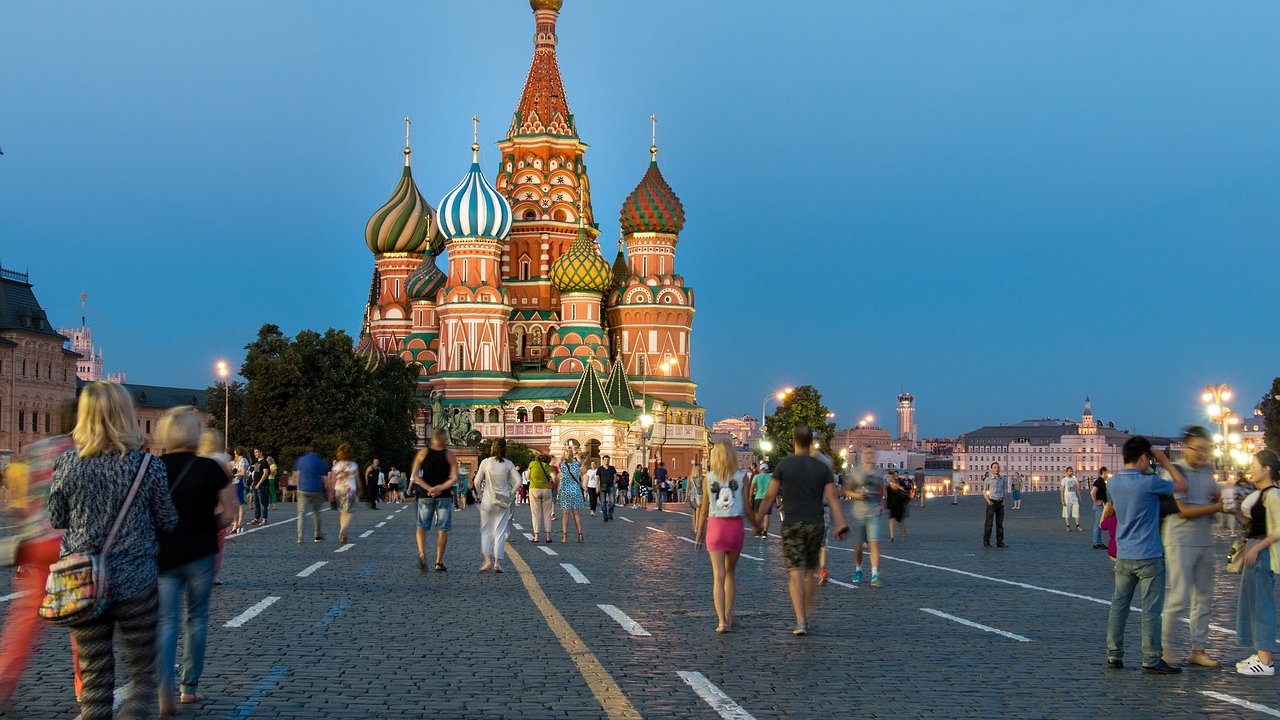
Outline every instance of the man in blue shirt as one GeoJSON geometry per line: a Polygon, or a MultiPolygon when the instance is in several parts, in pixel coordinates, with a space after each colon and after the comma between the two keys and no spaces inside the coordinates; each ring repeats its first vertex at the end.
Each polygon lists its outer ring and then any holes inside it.
{"type": "Polygon", "coordinates": [[[1135,592],[1139,592],[1142,613],[1141,628],[1143,652],[1142,669],[1144,673],[1159,674],[1179,673],[1181,669],[1166,663],[1162,657],[1162,616],[1166,578],[1164,550],[1160,534],[1160,496],[1187,492],[1188,486],[1182,472],[1159,450],[1153,449],[1148,438],[1136,436],[1129,439],[1122,448],[1124,467],[1113,475],[1107,484],[1107,493],[1117,515],[1115,581],[1107,632],[1107,667],[1118,670],[1123,667],[1123,634],[1135,592]],[[1173,479],[1168,481],[1155,473],[1153,464],[1159,464],[1173,479]]]}
{"type": "Polygon", "coordinates": [[[657,504],[657,510],[662,511],[667,489],[666,485],[668,478],[668,473],[663,463],[660,459],[654,472],[654,485],[656,490],[657,504]]]}
{"type": "Polygon", "coordinates": [[[297,487],[297,543],[303,543],[303,517],[309,510],[312,514],[314,529],[314,542],[321,542],[324,538],[321,529],[320,513],[324,500],[325,482],[329,469],[327,463],[317,454],[314,446],[308,444],[307,452],[296,460],[294,465],[297,487]]]}

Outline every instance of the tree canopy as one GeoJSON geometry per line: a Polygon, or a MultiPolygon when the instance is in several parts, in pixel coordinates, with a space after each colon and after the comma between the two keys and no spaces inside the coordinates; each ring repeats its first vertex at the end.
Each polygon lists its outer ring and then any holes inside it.
{"type": "MultiPolygon", "coordinates": [[[[239,374],[247,380],[242,392],[237,385],[232,385],[231,442],[238,446],[255,446],[275,455],[278,463],[288,467],[310,442],[327,457],[343,442],[351,444],[361,465],[380,457],[384,466],[408,467],[416,440],[412,421],[418,406],[415,377],[410,367],[398,357],[388,357],[371,371],[355,354],[351,337],[343,331],[330,328],[322,334],[312,330],[301,330],[294,339],[285,335],[276,324],[264,324],[255,340],[246,346],[247,354],[239,374]]],[[[222,429],[222,417],[216,411],[224,397],[222,385],[209,388],[210,425],[222,429]]]]}
{"type": "Polygon", "coordinates": [[[1273,381],[1270,391],[1262,400],[1261,407],[1265,422],[1265,441],[1266,447],[1280,454],[1280,377],[1276,377],[1273,381]]]}
{"type": "Polygon", "coordinates": [[[775,410],[766,420],[767,428],[765,436],[773,446],[767,457],[770,467],[776,467],[777,462],[793,453],[792,433],[797,425],[804,424],[811,429],[822,450],[829,452],[836,428],[830,417],[830,410],[823,404],[820,392],[810,384],[796,388],[775,410]]]}

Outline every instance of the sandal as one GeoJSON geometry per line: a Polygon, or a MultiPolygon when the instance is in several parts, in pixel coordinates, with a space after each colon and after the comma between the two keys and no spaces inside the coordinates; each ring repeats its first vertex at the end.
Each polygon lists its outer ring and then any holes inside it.
{"type": "Polygon", "coordinates": [[[563,533],[562,534],[561,542],[562,544],[567,543],[567,531],[563,533]]]}
{"type": "Polygon", "coordinates": [[[448,570],[442,563],[437,562],[434,567],[434,571],[439,572],[443,572],[448,570]]]}
{"type": "Polygon", "coordinates": [[[578,531],[577,535],[579,544],[582,544],[584,541],[583,533],[578,531]]]}
{"type": "Polygon", "coordinates": [[[190,704],[200,702],[207,700],[206,696],[200,693],[188,694],[183,693],[180,698],[180,703],[185,704],[190,704]]]}

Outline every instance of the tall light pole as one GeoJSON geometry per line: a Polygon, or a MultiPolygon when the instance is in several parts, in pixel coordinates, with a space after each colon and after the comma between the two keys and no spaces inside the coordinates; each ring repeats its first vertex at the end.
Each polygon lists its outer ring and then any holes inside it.
{"type": "Polygon", "coordinates": [[[767,394],[762,400],[761,421],[761,435],[760,446],[762,453],[767,455],[772,449],[772,444],[764,437],[767,430],[767,423],[765,416],[768,401],[772,398],[781,403],[790,395],[794,392],[794,388],[790,387],[767,394]]]}
{"type": "Polygon", "coordinates": [[[1210,420],[1220,426],[1220,433],[1215,433],[1213,441],[1220,446],[1214,450],[1214,455],[1218,458],[1220,469],[1226,470],[1228,459],[1237,465],[1242,464],[1242,451],[1236,446],[1240,446],[1240,435],[1231,431],[1231,427],[1241,421],[1225,403],[1232,399],[1233,395],[1230,386],[1224,383],[1216,385],[1207,385],[1202,392],[1201,398],[1210,420]]]}
{"type": "Polygon", "coordinates": [[[217,375],[222,379],[224,386],[224,452],[228,450],[229,445],[229,367],[226,361],[218,361],[216,364],[217,375]]]}

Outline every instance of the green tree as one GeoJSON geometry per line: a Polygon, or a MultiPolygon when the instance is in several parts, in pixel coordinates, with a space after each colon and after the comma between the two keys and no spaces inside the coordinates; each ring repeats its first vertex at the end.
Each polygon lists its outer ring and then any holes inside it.
{"type": "Polygon", "coordinates": [[[389,357],[372,371],[354,354],[352,338],[343,331],[330,329],[322,333],[305,329],[291,339],[272,323],[261,327],[256,339],[246,346],[247,354],[239,374],[248,381],[241,414],[232,417],[232,431],[237,431],[237,416],[244,429],[236,444],[254,446],[274,454],[279,465],[289,467],[310,442],[324,455],[331,455],[340,443],[351,443],[362,466],[377,456],[386,465],[408,466],[415,442],[413,418],[417,408],[416,383],[409,367],[399,357],[389,357]]]}
{"type": "Polygon", "coordinates": [[[1265,443],[1268,448],[1280,454],[1280,376],[1273,380],[1270,392],[1264,397],[1261,405],[1265,422],[1265,443]]]}
{"type": "Polygon", "coordinates": [[[829,453],[836,426],[830,419],[830,410],[823,404],[820,392],[810,384],[799,387],[781,403],[767,419],[767,429],[766,436],[773,447],[767,456],[771,468],[776,466],[777,462],[793,453],[792,433],[797,425],[805,424],[813,431],[815,440],[820,443],[820,449],[829,453]]]}
{"type": "MultiPolygon", "coordinates": [[[[509,440],[507,440],[506,456],[519,468],[527,468],[536,456],[536,452],[525,444],[509,440]]],[[[478,450],[481,458],[488,457],[492,450],[493,439],[484,439],[479,443],[478,450]]]]}

